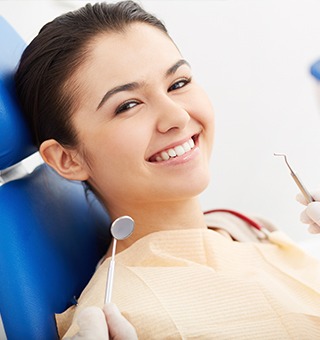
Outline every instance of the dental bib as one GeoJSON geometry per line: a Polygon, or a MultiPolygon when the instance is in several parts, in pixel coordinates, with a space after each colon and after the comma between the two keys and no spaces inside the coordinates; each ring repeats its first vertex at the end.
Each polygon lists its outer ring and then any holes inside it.
{"type": "MultiPolygon", "coordinates": [[[[280,231],[271,231],[268,243],[263,243],[250,240],[243,242],[234,241],[213,230],[207,229],[191,229],[189,230],[171,230],[152,233],[139,240],[124,251],[116,255],[116,265],[114,281],[113,301],[136,329],[139,339],[186,339],[190,338],[207,339],[312,339],[320,338],[320,262],[307,255],[280,231]]],[[[92,305],[103,306],[108,264],[108,259],[103,262],[82,294],[77,305],[57,317],[60,335],[73,336],[78,330],[75,319],[77,315],[84,307],[92,305]]],[[[217,225],[230,218],[221,215],[217,217],[217,225]]],[[[242,223],[232,218],[230,224],[242,223]]],[[[215,221],[211,216],[210,226],[215,221]]]]}

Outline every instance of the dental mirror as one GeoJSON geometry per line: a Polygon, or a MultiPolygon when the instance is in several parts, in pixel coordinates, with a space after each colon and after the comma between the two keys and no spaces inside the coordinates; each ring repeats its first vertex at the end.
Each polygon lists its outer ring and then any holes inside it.
{"type": "Polygon", "coordinates": [[[129,216],[123,216],[118,218],[112,223],[111,228],[111,233],[113,237],[113,243],[111,259],[109,264],[107,282],[105,298],[105,303],[111,302],[112,289],[113,285],[114,272],[115,262],[115,257],[117,240],[123,240],[129,237],[132,233],[134,229],[134,220],[129,216]]]}
{"type": "Polygon", "coordinates": [[[117,240],[123,240],[129,237],[132,233],[134,229],[134,222],[132,218],[128,216],[122,216],[117,219],[112,223],[111,228],[111,233],[113,237],[117,240]]]}

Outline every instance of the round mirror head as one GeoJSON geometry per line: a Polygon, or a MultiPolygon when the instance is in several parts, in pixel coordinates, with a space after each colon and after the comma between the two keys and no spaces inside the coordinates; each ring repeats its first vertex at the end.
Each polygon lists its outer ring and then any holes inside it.
{"type": "Polygon", "coordinates": [[[118,240],[123,240],[129,237],[132,233],[134,229],[134,221],[131,217],[127,216],[123,216],[118,218],[112,223],[111,228],[111,233],[114,238],[118,240]]]}

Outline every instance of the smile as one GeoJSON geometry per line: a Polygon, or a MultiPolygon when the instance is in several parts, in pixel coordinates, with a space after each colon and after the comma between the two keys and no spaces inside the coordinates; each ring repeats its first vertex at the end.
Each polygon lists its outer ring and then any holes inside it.
{"type": "Polygon", "coordinates": [[[169,159],[178,157],[183,155],[191,150],[195,147],[195,143],[194,138],[195,140],[196,136],[194,136],[182,144],[166,150],[164,150],[152,156],[149,160],[151,162],[160,162],[169,160],[169,159]]]}

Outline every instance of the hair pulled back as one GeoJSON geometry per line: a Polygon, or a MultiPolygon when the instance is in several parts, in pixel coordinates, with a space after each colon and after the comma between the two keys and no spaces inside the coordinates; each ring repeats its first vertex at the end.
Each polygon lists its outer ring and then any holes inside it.
{"type": "Polygon", "coordinates": [[[54,139],[64,146],[74,147],[78,144],[77,135],[72,125],[72,113],[77,107],[76,100],[77,86],[69,81],[78,68],[86,59],[90,52],[89,48],[91,40],[96,36],[108,32],[123,32],[131,23],[140,22],[149,24],[168,34],[166,29],[162,22],[152,15],[148,13],[133,1],[123,1],[111,4],[103,3],[89,4],[75,11],[64,14],[58,17],[44,26],[39,33],[27,47],[22,55],[15,77],[17,96],[31,130],[35,144],[39,147],[42,142],[48,139],[54,139]]]}

